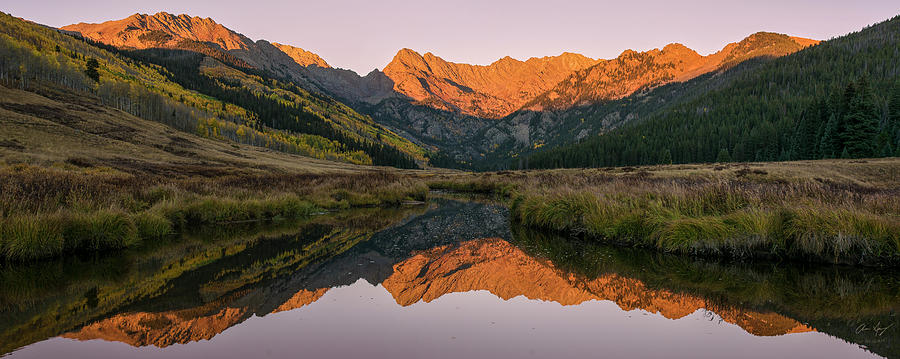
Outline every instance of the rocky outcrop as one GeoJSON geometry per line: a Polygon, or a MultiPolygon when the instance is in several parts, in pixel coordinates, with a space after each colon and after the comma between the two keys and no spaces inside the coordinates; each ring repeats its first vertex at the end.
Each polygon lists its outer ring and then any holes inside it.
{"type": "Polygon", "coordinates": [[[310,66],[314,65],[323,68],[330,68],[326,61],[316,54],[297,47],[276,43],[271,44],[289,56],[298,64],[302,66],[310,66]]]}
{"type": "Polygon", "coordinates": [[[249,39],[228,29],[209,18],[192,17],[187,15],[177,15],[162,12],[152,15],[136,14],[121,20],[110,21],[98,24],[81,23],[62,27],[62,30],[77,32],[83,36],[95,41],[118,47],[126,48],[143,49],[155,47],[175,47],[181,41],[185,39],[195,41],[215,44],[225,50],[248,49],[249,39]]]}
{"type": "Polygon", "coordinates": [[[271,71],[276,74],[297,79],[301,82],[305,78],[303,68],[312,65],[326,69],[329,65],[317,55],[296,47],[280,44],[273,45],[264,40],[254,41],[241,34],[231,30],[209,18],[194,17],[187,15],[175,15],[163,12],[154,15],[136,14],[124,19],[95,24],[82,23],[61,27],[62,30],[77,33],[91,40],[122,48],[137,49],[162,48],[181,49],[198,52],[214,57],[232,65],[252,67],[271,71]],[[226,61],[232,56],[240,61],[226,61]]]}

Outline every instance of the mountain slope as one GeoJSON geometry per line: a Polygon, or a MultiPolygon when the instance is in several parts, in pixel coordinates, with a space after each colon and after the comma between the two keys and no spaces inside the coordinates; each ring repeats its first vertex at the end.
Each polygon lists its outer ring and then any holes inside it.
{"type": "Polygon", "coordinates": [[[288,45],[276,43],[271,44],[282,51],[293,59],[298,64],[302,66],[309,66],[313,65],[324,68],[330,68],[326,61],[316,54],[303,49],[288,45]]]}
{"type": "Polygon", "coordinates": [[[661,49],[641,53],[627,51],[617,59],[592,61],[579,55],[567,54],[555,58],[533,59],[523,62],[510,59],[501,60],[489,66],[476,66],[448,63],[433,55],[420,55],[410,50],[401,50],[383,73],[394,85],[396,96],[382,95],[375,100],[355,104],[356,108],[421,145],[440,149],[443,166],[468,167],[481,162],[476,168],[506,163],[510,155],[529,151],[544,145],[576,140],[634,118],[627,115],[609,117],[609,113],[586,115],[584,105],[592,105],[623,97],[670,83],[685,81],[705,73],[722,71],[745,61],[784,55],[817,43],[817,41],[768,33],[757,33],[712,55],[702,56],[680,44],[671,44],[661,49]],[[580,59],[568,68],[554,67],[555,71],[545,71],[550,64],[563,62],[563,58],[580,59]],[[604,116],[596,124],[565,121],[578,113],[578,119],[604,116]],[[501,72],[504,63],[516,71],[501,72]],[[480,106],[488,103],[494,106],[486,111],[480,106]],[[543,64],[536,72],[530,65],[543,64]],[[575,72],[570,69],[591,65],[575,72]]]}
{"type": "Polygon", "coordinates": [[[175,15],[163,12],[152,15],[135,14],[125,19],[109,21],[97,24],[82,23],[65,26],[60,29],[78,34],[94,41],[124,49],[139,49],[159,48],[182,49],[199,52],[220,59],[238,58],[238,61],[224,61],[232,65],[247,67],[270,71],[281,76],[296,76],[301,67],[313,63],[327,66],[318,56],[298,48],[281,45],[288,53],[268,42],[261,40],[255,42],[245,36],[231,30],[209,18],[194,17],[187,15],[175,15]]]}
{"type": "MultiPolygon", "coordinates": [[[[424,152],[409,143],[440,152],[435,158],[443,156],[457,162],[476,162],[486,158],[495,161],[498,157],[564,141],[566,137],[579,139],[635,118],[627,115],[618,117],[605,114],[601,123],[582,125],[567,122],[574,112],[585,118],[583,107],[621,98],[670,83],[684,81],[712,71],[721,71],[751,59],[781,56],[818,43],[812,40],[769,33],[757,33],[714,54],[702,56],[678,43],[640,53],[629,50],[613,60],[596,60],[572,53],[520,61],[506,57],[486,66],[451,63],[429,53],[423,55],[408,49],[400,50],[383,71],[374,70],[364,77],[348,70],[332,68],[316,54],[292,46],[251,40],[206,18],[159,13],[154,15],[134,15],[126,19],[98,24],[80,24],[63,27],[101,42],[130,49],[182,49],[206,55],[229,67],[248,73],[263,71],[294,83],[307,92],[328,94],[372,117],[391,132],[402,135],[391,140],[406,152],[421,159],[424,152]],[[571,127],[579,127],[578,132],[571,133],[571,127]]],[[[151,61],[158,64],[165,62],[171,72],[173,62],[155,56],[151,61]]],[[[227,72],[202,70],[206,77],[227,72]]],[[[211,97],[223,96],[219,91],[204,91],[211,97]]],[[[216,80],[243,82],[227,76],[216,80]]],[[[272,97],[277,91],[258,91],[272,97]]]]}
{"type": "Polygon", "coordinates": [[[278,43],[270,43],[264,40],[254,41],[207,18],[194,17],[187,15],[177,15],[161,12],[153,15],[135,14],[125,19],[109,21],[97,24],[82,23],[64,26],[63,30],[75,33],[95,41],[123,49],[140,50],[159,48],[188,50],[210,56],[232,67],[257,69],[267,71],[277,76],[290,79],[306,89],[330,94],[343,100],[364,101],[374,97],[378,101],[385,96],[385,91],[377,91],[381,87],[387,87],[387,93],[392,93],[392,84],[379,84],[379,79],[363,78],[351,71],[331,68],[327,62],[315,53],[290,45],[278,43]]]}
{"type": "Polygon", "coordinates": [[[226,64],[201,52],[181,50],[164,50],[174,57],[166,64],[145,61],[150,57],[72,37],[53,29],[31,23],[3,14],[0,18],[0,47],[4,56],[0,59],[1,84],[37,92],[68,89],[102,104],[123,110],[141,118],[166,124],[180,130],[219,140],[248,144],[320,158],[363,164],[414,166],[413,157],[422,158],[421,149],[375,124],[372,120],[325,96],[312,94],[272,79],[268,72],[226,64]],[[257,83],[256,93],[226,77],[216,78],[217,72],[199,73],[204,58],[224,69],[230,69],[257,83]],[[180,69],[164,67],[169,64],[195,64],[194,69],[176,76],[180,69]],[[87,76],[84,68],[94,61],[96,78],[87,76]],[[268,104],[264,111],[259,104],[268,104]]]}
{"type": "Polygon", "coordinates": [[[498,118],[506,115],[517,109],[528,100],[545,91],[574,71],[588,67],[597,61],[581,55],[570,53],[564,53],[558,56],[535,58],[521,61],[506,57],[486,66],[480,66],[448,62],[430,53],[423,55],[408,49],[401,49],[383,71],[392,80],[396,91],[416,101],[439,109],[459,111],[466,114],[488,118],[498,118]]]}
{"type": "Polygon", "coordinates": [[[566,53],[552,57],[537,58],[521,61],[506,57],[486,66],[477,66],[448,62],[430,53],[423,55],[408,49],[400,50],[391,62],[385,67],[384,72],[393,82],[395,91],[417,102],[437,109],[453,111],[484,118],[501,118],[523,107],[528,110],[560,109],[624,97],[642,88],[651,87],[674,81],[682,81],[753,58],[764,56],[783,56],[819,42],[812,40],[762,32],[752,35],[738,43],[729,44],[723,50],[705,57],[680,44],[670,44],[663,48],[639,53],[629,49],[613,60],[595,60],[578,54],[566,53]]]}
{"type": "Polygon", "coordinates": [[[605,104],[574,109],[558,115],[566,130],[557,136],[563,139],[580,130],[609,131],[604,134],[587,138],[582,142],[535,154],[528,159],[529,167],[608,166],[675,162],[764,161],[817,158],[841,155],[841,148],[826,155],[817,149],[830,121],[840,124],[850,121],[860,121],[871,128],[847,134],[857,137],[865,132],[872,136],[865,141],[873,147],[867,156],[895,155],[900,143],[900,67],[896,63],[900,47],[896,34],[900,32],[900,16],[862,30],[777,59],[747,61],[724,72],[705,75],[681,84],[672,84],[605,104]]]}
{"type": "Polygon", "coordinates": [[[97,104],[92,97],[63,91],[45,91],[41,94],[0,86],[0,116],[4,122],[0,129],[0,158],[9,163],[66,163],[84,167],[106,167],[129,173],[150,174],[175,177],[189,175],[257,174],[267,172],[297,171],[311,173],[339,173],[365,171],[368,167],[317,159],[269,150],[258,146],[230,143],[179,131],[160,123],[139,118],[119,110],[97,104]]]}
{"type": "Polygon", "coordinates": [[[675,81],[685,81],[705,73],[733,66],[749,59],[760,57],[780,57],[819,43],[814,40],[795,38],[780,34],[760,32],[752,35],[739,42],[727,45],[719,52],[706,56],[702,56],[681,44],[669,44],[661,50],[657,49],[639,53],[628,49],[615,59],[601,62],[589,68],[578,71],[559,83],[552,89],[529,102],[525,109],[539,111],[547,109],[565,109],[573,106],[590,104],[625,97],[643,88],[652,87],[675,81]]]}

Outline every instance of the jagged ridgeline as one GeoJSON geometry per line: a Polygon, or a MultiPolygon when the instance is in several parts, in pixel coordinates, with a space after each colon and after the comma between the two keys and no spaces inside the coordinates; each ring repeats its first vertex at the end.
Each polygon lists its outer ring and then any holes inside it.
{"type": "Polygon", "coordinates": [[[319,158],[359,164],[414,168],[424,161],[424,150],[329,97],[305,91],[292,83],[261,70],[255,70],[232,58],[206,56],[203,51],[175,50],[126,51],[97,43],[0,13],[0,82],[5,86],[47,94],[57,91],[74,92],[89,99],[151,121],[161,122],[178,129],[210,138],[249,144],[319,158]]]}
{"type": "Polygon", "coordinates": [[[511,166],[537,168],[614,166],[669,163],[793,160],[805,159],[879,157],[900,155],[900,47],[900,16],[780,58],[749,60],[725,71],[707,74],[683,83],[675,83],[602,104],[570,110],[560,127],[577,128],[573,123],[598,122],[612,114],[637,118],[602,134],[585,138],[578,142],[536,152],[524,159],[515,159],[511,166]]]}

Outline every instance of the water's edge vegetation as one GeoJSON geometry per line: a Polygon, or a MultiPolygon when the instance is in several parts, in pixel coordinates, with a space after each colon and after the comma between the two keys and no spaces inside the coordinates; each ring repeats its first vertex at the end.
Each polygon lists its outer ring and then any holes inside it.
{"type": "MultiPolygon", "coordinates": [[[[601,170],[507,172],[460,179],[446,179],[427,183],[431,189],[496,195],[504,198],[511,210],[512,220],[524,226],[553,231],[606,243],[649,248],[672,253],[718,257],[780,259],[876,266],[896,266],[900,261],[900,193],[897,188],[840,184],[817,178],[779,178],[763,170],[751,170],[737,166],[732,177],[726,167],[720,166],[717,174],[709,175],[700,172],[687,176],[669,175],[660,170],[661,175],[631,169],[624,175],[606,174],[601,170]]],[[[896,175],[896,169],[888,169],[887,173],[896,175]]]]}
{"type": "Polygon", "coordinates": [[[425,201],[427,194],[427,186],[394,175],[377,172],[346,175],[289,175],[283,174],[194,178],[167,180],[101,170],[69,170],[20,165],[0,170],[3,191],[0,197],[0,258],[15,261],[37,260],[68,254],[96,252],[133,247],[147,241],[158,240],[193,227],[255,221],[277,221],[304,218],[326,211],[341,210],[358,207],[396,206],[408,201],[425,201]]]}
{"type": "Polygon", "coordinates": [[[745,258],[784,259],[873,266],[896,266],[900,261],[900,188],[895,187],[899,164],[896,159],[868,161],[826,161],[756,164],[672,166],[583,170],[511,171],[478,174],[380,171],[337,174],[232,174],[176,178],[137,175],[104,168],[48,167],[17,165],[0,168],[0,259],[24,262],[63,255],[126,248],[165,237],[192,227],[248,221],[275,221],[308,217],[317,213],[359,207],[385,207],[427,200],[429,189],[499,195],[509,207],[511,219],[524,226],[558,232],[607,243],[644,247],[678,254],[745,258]]]}

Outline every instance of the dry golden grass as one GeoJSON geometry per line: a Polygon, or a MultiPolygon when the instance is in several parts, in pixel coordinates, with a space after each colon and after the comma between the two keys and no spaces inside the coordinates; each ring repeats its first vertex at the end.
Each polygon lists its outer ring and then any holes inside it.
{"type": "Polygon", "coordinates": [[[900,158],[887,158],[847,160],[839,159],[785,162],[770,162],[662,165],[584,169],[565,169],[518,171],[505,171],[481,173],[436,173],[423,175],[435,181],[484,181],[525,184],[529,187],[542,186],[555,187],[566,184],[578,186],[616,179],[632,180],[636,179],[655,180],[679,179],[693,181],[713,181],[717,180],[753,182],[790,182],[795,183],[813,181],[838,185],[882,189],[895,189],[900,187],[900,158]]]}

